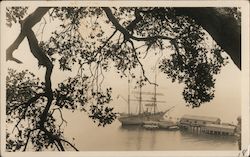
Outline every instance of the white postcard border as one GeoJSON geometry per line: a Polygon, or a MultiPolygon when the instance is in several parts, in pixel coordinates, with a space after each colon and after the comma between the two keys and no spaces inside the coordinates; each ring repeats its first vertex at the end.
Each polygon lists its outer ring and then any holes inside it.
{"type": "Polygon", "coordinates": [[[58,156],[65,157],[72,156],[76,157],[81,156],[92,157],[101,156],[105,157],[116,156],[143,156],[147,157],[152,156],[156,156],[160,157],[167,156],[241,156],[241,152],[249,147],[250,140],[249,131],[250,118],[249,113],[250,113],[249,102],[249,64],[250,60],[249,51],[249,2],[247,1],[115,1],[65,1],[58,3],[58,1],[7,1],[1,2],[1,18],[5,17],[4,7],[9,6],[24,6],[28,5],[41,6],[110,6],[150,6],[154,7],[158,6],[185,7],[233,7],[233,6],[242,7],[242,75],[242,80],[241,84],[242,90],[242,100],[241,105],[242,109],[242,151],[128,151],[101,151],[61,152],[5,152],[5,135],[6,137],[5,128],[6,130],[5,123],[5,110],[5,100],[6,96],[5,89],[5,78],[6,74],[5,61],[5,51],[7,47],[4,43],[4,39],[8,36],[4,34],[5,24],[4,20],[1,20],[1,86],[2,84],[1,93],[1,155],[5,157],[6,156],[25,156],[38,156],[36,157],[45,156],[58,156]]]}

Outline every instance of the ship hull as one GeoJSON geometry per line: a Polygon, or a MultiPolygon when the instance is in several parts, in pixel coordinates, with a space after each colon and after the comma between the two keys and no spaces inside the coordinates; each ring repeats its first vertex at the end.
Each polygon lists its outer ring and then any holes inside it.
{"type": "Polygon", "coordinates": [[[136,115],[132,115],[122,116],[117,119],[121,122],[122,125],[143,125],[145,121],[158,121],[162,119],[165,113],[166,112],[157,112],[159,113],[151,114],[147,113],[147,114],[136,115]]]}

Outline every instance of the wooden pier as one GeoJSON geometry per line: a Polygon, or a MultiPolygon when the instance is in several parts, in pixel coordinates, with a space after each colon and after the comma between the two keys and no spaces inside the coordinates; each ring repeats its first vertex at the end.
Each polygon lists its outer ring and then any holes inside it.
{"type": "Polygon", "coordinates": [[[221,124],[221,120],[219,118],[215,117],[196,116],[190,115],[184,115],[180,120],[179,127],[182,129],[186,129],[192,132],[199,133],[211,134],[216,135],[234,135],[236,130],[236,126],[224,124],[221,124]]]}

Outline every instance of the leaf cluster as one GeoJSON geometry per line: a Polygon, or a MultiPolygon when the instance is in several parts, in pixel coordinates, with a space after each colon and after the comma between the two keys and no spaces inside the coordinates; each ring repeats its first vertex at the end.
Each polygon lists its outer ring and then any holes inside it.
{"type": "Polygon", "coordinates": [[[10,27],[13,25],[13,21],[15,23],[20,23],[20,22],[27,13],[28,7],[7,7],[6,10],[6,24],[9,28],[10,27]]]}
{"type": "Polygon", "coordinates": [[[227,58],[221,55],[223,51],[220,47],[216,45],[211,49],[206,48],[205,34],[201,27],[196,24],[192,20],[185,17],[180,18],[181,22],[178,22],[179,27],[175,30],[179,31],[177,39],[173,44],[174,53],[170,55],[170,59],[163,59],[161,64],[159,68],[170,78],[171,78],[173,82],[177,81],[180,83],[184,83],[185,85],[183,93],[184,99],[190,106],[195,107],[199,107],[203,103],[208,102],[213,99],[214,95],[214,91],[215,80],[214,76],[220,72],[221,67],[227,63],[226,60],[227,58]]]}
{"type": "Polygon", "coordinates": [[[111,97],[111,93],[112,89],[111,88],[107,88],[105,93],[103,92],[92,92],[92,97],[93,95],[94,100],[96,100],[90,107],[90,112],[89,116],[94,122],[98,122],[98,126],[104,126],[108,124],[110,124],[116,119],[117,115],[113,111],[114,108],[113,107],[105,106],[105,104],[109,104],[112,99],[111,97]]]}

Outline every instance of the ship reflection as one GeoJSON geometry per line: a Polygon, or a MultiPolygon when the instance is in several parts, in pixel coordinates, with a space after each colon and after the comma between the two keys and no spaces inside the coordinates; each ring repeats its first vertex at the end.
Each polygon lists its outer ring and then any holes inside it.
{"type": "Polygon", "coordinates": [[[128,148],[131,147],[136,147],[136,150],[143,150],[145,146],[145,142],[146,142],[150,145],[148,145],[149,148],[147,149],[155,149],[155,145],[157,140],[156,139],[156,135],[157,131],[155,130],[148,130],[139,125],[121,125],[119,128],[119,130],[129,135],[130,138],[127,138],[127,139],[126,143],[128,148]]]}
{"type": "Polygon", "coordinates": [[[141,126],[139,125],[120,125],[119,129],[122,131],[137,131],[145,129],[141,126]]]}

